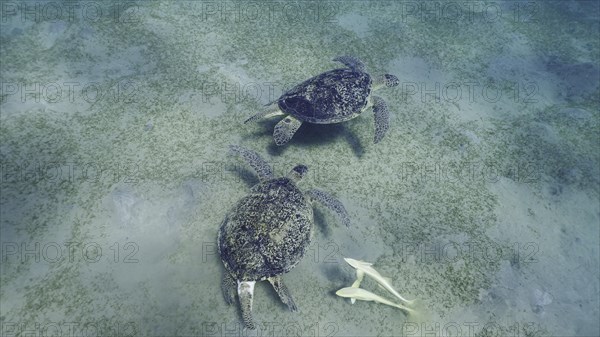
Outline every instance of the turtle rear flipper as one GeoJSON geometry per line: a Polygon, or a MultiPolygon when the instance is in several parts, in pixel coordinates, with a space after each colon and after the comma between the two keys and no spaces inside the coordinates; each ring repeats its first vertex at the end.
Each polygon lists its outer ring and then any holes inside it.
{"type": "Polygon", "coordinates": [[[252,314],[253,293],[254,289],[255,281],[238,281],[238,294],[240,302],[240,308],[242,313],[242,317],[244,322],[244,326],[248,329],[252,330],[257,329],[253,319],[252,314]]]}
{"type": "Polygon", "coordinates": [[[286,144],[293,136],[298,129],[302,124],[302,122],[296,118],[288,115],[276,125],[274,131],[273,135],[276,145],[280,146],[286,144]]]}
{"type": "Polygon", "coordinates": [[[338,214],[341,219],[343,224],[347,227],[351,226],[350,225],[350,219],[348,214],[345,208],[341,202],[329,194],[323,191],[316,189],[308,191],[309,197],[313,200],[319,201],[323,205],[338,214]]]}
{"type": "Polygon", "coordinates": [[[333,61],[341,62],[342,63],[348,67],[355,71],[361,72],[365,72],[365,67],[364,63],[357,58],[352,56],[339,56],[335,58],[334,57],[333,61]]]}
{"type": "Polygon", "coordinates": [[[283,282],[281,276],[274,276],[267,279],[271,284],[277,293],[283,303],[287,305],[290,310],[294,312],[298,310],[294,302],[288,289],[283,282]]]}
{"type": "Polygon", "coordinates": [[[385,101],[381,98],[377,96],[372,96],[374,117],[375,126],[375,130],[374,143],[378,143],[383,138],[389,127],[389,113],[387,105],[385,101]]]}
{"type": "Polygon", "coordinates": [[[275,109],[266,110],[255,114],[244,121],[244,124],[251,122],[256,121],[260,119],[273,117],[276,116],[283,115],[283,111],[282,113],[278,108],[273,108],[275,109]]]}
{"type": "Polygon", "coordinates": [[[235,296],[235,288],[236,284],[234,279],[232,277],[228,272],[226,272],[223,278],[221,286],[224,297],[227,304],[230,305],[234,302],[235,296]]]}

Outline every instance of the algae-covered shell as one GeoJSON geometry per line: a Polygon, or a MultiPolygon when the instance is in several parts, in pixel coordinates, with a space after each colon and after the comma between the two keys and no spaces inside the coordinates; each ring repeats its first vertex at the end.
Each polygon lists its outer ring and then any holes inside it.
{"type": "Polygon", "coordinates": [[[311,238],[313,219],[313,210],[307,199],[291,179],[284,177],[262,182],[252,188],[249,194],[240,200],[226,216],[220,228],[218,242],[220,255],[226,268],[235,279],[244,281],[261,280],[288,272],[302,259],[310,242],[311,238]]]}

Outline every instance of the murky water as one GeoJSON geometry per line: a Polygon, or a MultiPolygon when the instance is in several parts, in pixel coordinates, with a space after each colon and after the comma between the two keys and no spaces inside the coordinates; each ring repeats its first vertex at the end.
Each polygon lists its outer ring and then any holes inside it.
{"type": "MultiPolygon", "coordinates": [[[[310,1],[235,2],[183,1],[103,2],[1,1],[0,74],[1,244],[0,319],[3,336],[600,336],[599,273],[600,176],[599,135],[600,80],[599,5],[591,1],[522,2],[310,1]],[[327,190],[345,205],[353,225],[347,230],[329,209],[316,205],[313,240],[304,259],[284,279],[300,311],[289,312],[266,281],[256,285],[253,312],[259,329],[245,331],[238,306],[227,306],[219,288],[224,269],[217,250],[216,235],[227,211],[259,181],[251,167],[227,151],[232,143],[258,152],[280,177],[300,162],[310,168],[300,188],[327,190]],[[398,86],[376,90],[390,108],[390,128],[381,142],[373,145],[374,117],[370,109],[351,121],[333,125],[303,125],[286,147],[274,146],[272,132],[281,116],[243,125],[244,121],[294,85],[320,73],[344,66],[331,60],[338,55],[352,55],[363,61],[370,75],[392,73],[401,80],[398,86]],[[415,315],[367,300],[351,303],[334,292],[353,283],[357,275],[344,256],[368,262],[404,296],[416,300],[415,315]]],[[[395,298],[367,277],[360,287],[391,300],[395,298]]]]}

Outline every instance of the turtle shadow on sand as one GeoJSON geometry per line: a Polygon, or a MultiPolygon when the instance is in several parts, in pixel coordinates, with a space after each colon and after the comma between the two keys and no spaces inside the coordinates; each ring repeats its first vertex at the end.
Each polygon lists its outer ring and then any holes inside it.
{"type": "MultiPolygon", "coordinates": [[[[307,124],[301,126],[294,138],[294,143],[289,146],[279,146],[274,143],[270,143],[267,148],[268,155],[278,156],[284,153],[289,148],[295,146],[303,148],[325,146],[343,138],[351,147],[356,157],[361,158],[364,154],[364,148],[360,140],[351,130],[351,123],[350,128],[342,124],[307,124]]],[[[271,137],[273,128],[279,121],[276,119],[259,121],[259,128],[249,134],[242,137],[244,141],[254,139],[265,137],[271,137]]],[[[348,122],[353,123],[354,121],[348,122]]]]}
{"type": "MultiPolygon", "coordinates": [[[[308,124],[302,126],[300,131],[296,136],[294,140],[296,145],[302,147],[310,147],[328,144],[333,142],[340,138],[342,138],[349,143],[356,156],[360,158],[364,153],[364,149],[360,141],[345,125],[339,124],[331,124],[327,125],[319,124],[308,124]]],[[[271,148],[279,148],[281,147],[272,143],[271,148]]]]}
{"type": "MultiPolygon", "coordinates": [[[[345,126],[341,124],[332,124],[328,125],[316,124],[302,125],[294,138],[294,143],[286,147],[276,145],[275,143],[270,143],[267,149],[269,155],[276,156],[283,154],[289,148],[296,146],[302,148],[308,148],[326,146],[341,139],[349,144],[356,157],[361,158],[365,152],[363,146],[358,138],[345,126]]],[[[264,132],[254,134],[257,136],[265,136],[264,132]]],[[[265,126],[272,126],[278,122],[276,120],[275,123],[270,123],[265,126]]],[[[270,136],[271,133],[267,130],[266,134],[270,136]]]]}
{"type": "Polygon", "coordinates": [[[315,226],[319,228],[319,229],[323,235],[323,236],[328,238],[332,236],[332,230],[327,224],[325,214],[320,210],[315,208],[313,211],[314,222],[315,226]]]}
{"type": "Polygon", "coordinates": [[[227,169],[240,180],[249,188],[257,184],[259,181],[255,176],[253,171],[247,168],[240,165],[231,165],[227,167],[227,169]]]}

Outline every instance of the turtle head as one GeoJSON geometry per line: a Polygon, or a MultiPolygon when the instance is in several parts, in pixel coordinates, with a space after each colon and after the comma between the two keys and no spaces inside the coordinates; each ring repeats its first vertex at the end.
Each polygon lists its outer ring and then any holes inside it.
{"type": "Polygon", "coordinates": [[[305,175],[308,171],[308,167],[304,165],[301,164],[296,166],[288,173],[287,177],[295,182],[297,182],[301,180],[305,175]]]}
{"type": "Polygon", "coordinates": [[[384,74],[383,76],[385,79],[385,85],[388,87],[394,87],[398,85],[399,83],[399,79],[395,75],[389,74],[384,74]]]}
{"type": "Polygon", "coordinates": [[[387,87],[394,87],[398,85],[399,83],[399,79],[395,75],[389,74],[378,75],[374,80],[374,84],[376,88],[387,87]]]}

